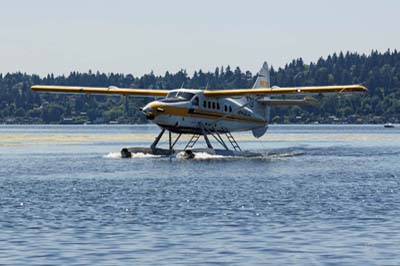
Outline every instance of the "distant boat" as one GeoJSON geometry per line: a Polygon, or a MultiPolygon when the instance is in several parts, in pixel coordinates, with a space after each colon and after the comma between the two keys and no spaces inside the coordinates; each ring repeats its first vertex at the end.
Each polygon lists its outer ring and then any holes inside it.
{"type": "Polygon", "coordinates": [[[386,128],[394,128],[394,125],[391,123],[385,123],[384,126],[386,128]]]}

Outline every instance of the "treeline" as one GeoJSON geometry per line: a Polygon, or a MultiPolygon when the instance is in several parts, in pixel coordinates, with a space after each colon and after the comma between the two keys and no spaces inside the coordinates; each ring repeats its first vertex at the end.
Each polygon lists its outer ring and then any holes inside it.
{"type": "MultiPolygon", "coordinates": [[[[190,77],[184,69],[174,74],[167,72],[162,76],[157,76],[152,73],[138,77],[128,74],[90,72],[86,73],[71,72],[68,76],[55,76],[51,73],[45,77],[20,73],[0,74],[0,123],[143,123],[147,121],[138,109],[152,99],[117,96],[96,96],[38,93],[30,90],[30,86],[34,84],[108,87],[109,86],[162,89],[167,90],[182,87],[188,88],[213,89],[242,88],[252,87],[257,74],[228,66],[218,67],[212,72],[197,71],[190,77]]],[[[305,64],[301,58],[295,60],[281,68],[277,69],[271,68],[271,83],[282,87],[291,86],[300,86],[354,84],[362,84],[369,88],[369,93],[362,95],[319,97],[320,104],[316,106],[281,108],[272,109],[272,122],[283,123],[341,122],[352,123],[367,123],[400,122],[400,52],[387,50],[384,54],[373,50],[369,55],[348,52],[330,55],[326,58],[320,58],[317,63],[305,64]]]]}

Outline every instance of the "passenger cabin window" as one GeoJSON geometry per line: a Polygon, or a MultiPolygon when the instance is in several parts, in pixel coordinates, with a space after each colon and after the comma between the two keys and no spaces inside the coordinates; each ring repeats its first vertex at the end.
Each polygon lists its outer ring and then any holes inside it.
{"type": "Polygon", "coordinates": [[[203,107],[206,108],[207,106],[207,105],[206,101],[203,101],[203,107]]]}
{"type": "Polygon", "coordinates": [[[217,103],[217,109],[220,110],[220,105],[221,104],[217,103]]]}
{"type": "Polygon", "coordinates": [[[229,106],[229,112],[232,112],[232,108],[233,107],[229,106]]]}
{"type": "Polygon", "coordinates": [[[224,111],[227,112],[227,107],[228,106],[224,105],[224,111]]]}
{"type": "Polygon", "coordinates": [[[214,101],[212,104],[212,109],[215,109],[216,107],[216,105],[214,101]]]}
{"type": "Polygon", "coordinates": [[[208,102],[208,108],[211,109],[211,102],[208,102]]]}

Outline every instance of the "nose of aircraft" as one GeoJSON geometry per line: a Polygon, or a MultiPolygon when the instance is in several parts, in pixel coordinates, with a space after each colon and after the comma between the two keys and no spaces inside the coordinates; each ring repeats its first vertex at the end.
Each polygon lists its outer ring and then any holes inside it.
{"type": "Polygon", "coordinates": [[[147,119],[152,120],[154,119],[154,115],[153,108],[149,105],[147,105],[141,109],[142,113],[145,115],[147,119]]]}

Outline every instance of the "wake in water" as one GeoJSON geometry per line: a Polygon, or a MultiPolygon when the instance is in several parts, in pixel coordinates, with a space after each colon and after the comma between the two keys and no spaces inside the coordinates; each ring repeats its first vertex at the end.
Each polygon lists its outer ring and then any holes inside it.
{"type": "MultiPolygon", "coordinates": [[[[167,156],[155,155],[144,153],[132,153],[131,159],[156,158],[168,158],[166,157],[173,158],[179,160],[244,160],[242,159],[251,160],[266,160],[291,157],[304,155],[306,153],[299,151],[289,151],[257,151],[258,155],[249,157],[250,156],[239,156],[221,155],[213,154],[205,152],[193,152],[193,157],[189,158],[183,151],[178,153],[171,156],[167,156]]],[[[122,158],[120,152],[111,152],[103,156],[103,158],[108,158],[117,159],[122,158]]]]}
{"type": "Polygon", "coordinates": [[[264,155],[265,157],[274,158],[281,158],[292,157],[305,155],[305,152],[291,152],[281,153],[277,153],[273,152],[275,153],[267,153],[264,155]]]}
{"type": "Polygon", "coordinates": [[[183,160],[267,160],[281,158],[285,158],[289,157],[300,156],[306,154],[303,152],[286,152],[282,153],[272,152],[259,152],[259,154],[260,155],[248,157],[250,156],[232,156],[220,155],[212,154],[205,152],[194,152],[194,157],[192,158],[187,158],[187,157],[184,152],[181,152],[176,155],[176,159],[183,160]]]}
{"type": "MultiPolygon", "coordinates": [[[[215,154],[202,151],[193,151],[193,157],[189,158],[184,152],[180,152],[171,156],[155,155],[140,152],[132,153],[131,158],[135,159],[148,158],[165,158],[181,160],[244,160],[242,159],[251,160],[266,160],[288,158],[305,155],[310,156],[326,157],[327,156],[352,157],[388,156],[395,157],[399,157],[400,151],[397,147],[388,147],[384,149],[374,147],[376,146],[361,147],[349,145],[330,145],[328,146],[311,147],[307,146],[295,146],[284,148],[278,148],[267,150],[268,149],[250,151],[250,153],[255,153],[257,156],[238,156],[215,154]]],[[[111,152],[103,156],[103,158],[110,158],[115,159],[122,158],[120,152],[111,152]]]]}
{"type": "Polygon", "coordinates": [[[121,158],[121,153],[119,152],[110,152],[112,153],[108,153],[108,154],[103,156],[103,158],[121,158]]]}
{"type": "MultiPolygon", "coordinates": [[[[132,153],[131,159],[132,158],[157,158],[161,157],[160,155],[156,155],[141,153],[132,153]]],[[[114,159],[122,158],[121,153],[119,152],[112,152],[105,155],[102,157],[107,158],[116,158],[114,159]]]]}
{"type": "MultiPolygon", "coordinates": [[[[194,157],[189,159],[204,160],[219,159],[223,159],[236,158],[233,156],[228,156],[212,154],[204,152],[193,152],[194,157]]],[[[176,158],[180,160],[188,160],[187,156],[186,156],[185,152],[178,152],[180,153],[176,154],[176,158]]]]}

